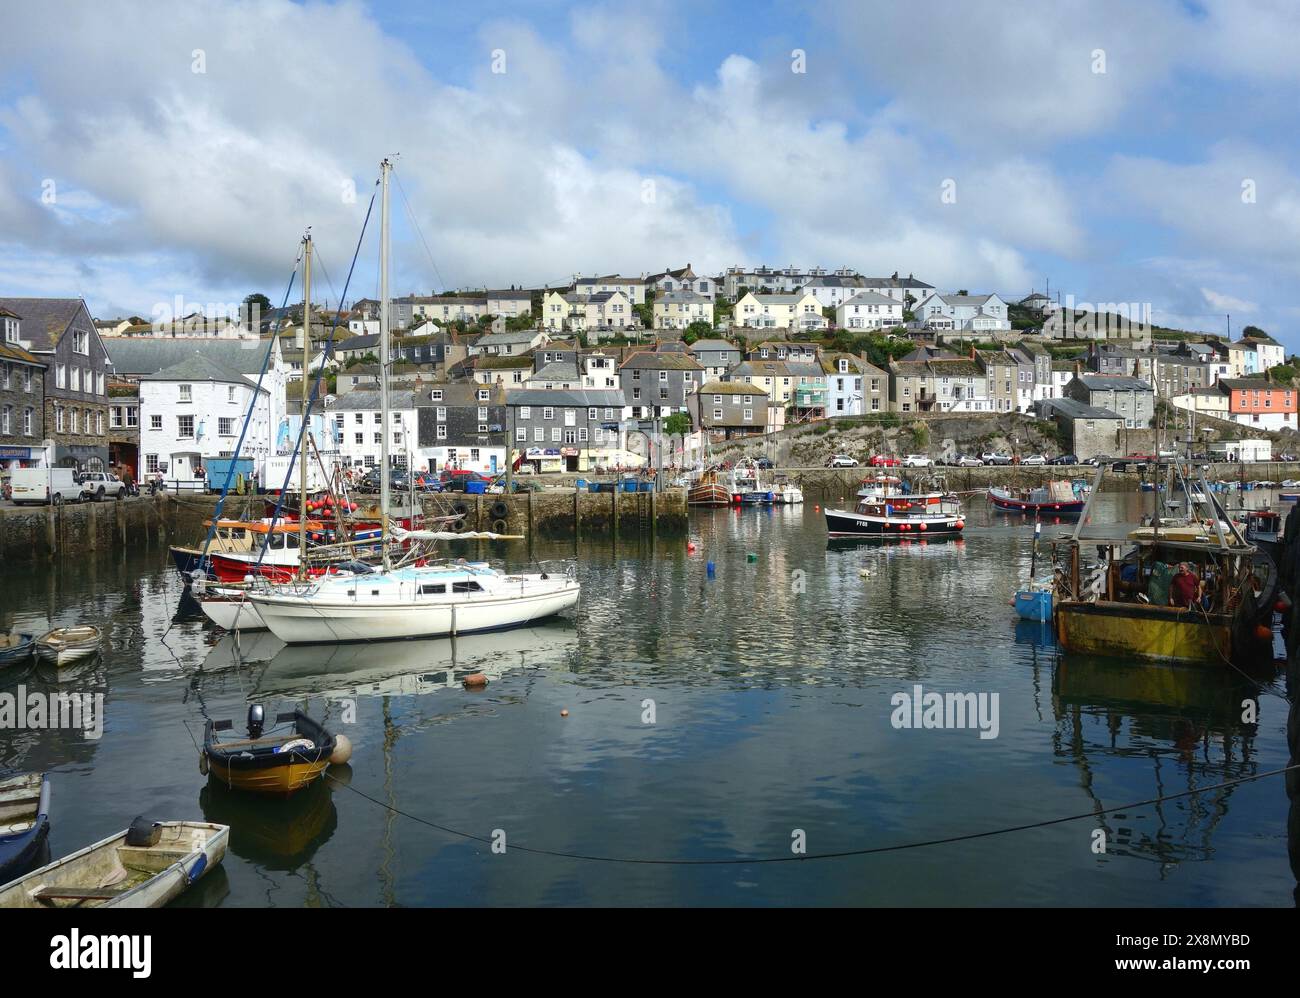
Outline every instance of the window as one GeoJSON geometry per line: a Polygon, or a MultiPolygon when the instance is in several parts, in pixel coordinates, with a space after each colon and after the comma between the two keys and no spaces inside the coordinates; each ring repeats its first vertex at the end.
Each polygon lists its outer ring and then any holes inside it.
{"type": "Polygon", "coordinates": [[[442,422],[446,420],[447,416],[447,407],[437,407],[436,410],[435,417],[437,421],[442,422]]]}
{"type": "Polygon", "coordinates": [[[477,396],[478,401],[487,401],[489,397],[489,391],[485,389],[478,391],[477,396]]]}
{"type": "Polygon", "coordinates": [[[364,444],[364,434],[360,432],[354,433],[354,440],[355,444],[360,445],[364,444]]]}
{"type": "Polygon", "coordinates": [[[0,387],[7,389],[11,389],[11,369],[10,365],[6,364],[0,369],[0,387]]]}
{"type": "Polygon", "coordinates": [[[0,416],[0,433],[7,435],[11,433],[12,406],[5,405],[0,416]]]}
{"type": "Polygon", "coordinates": [[[471,580],[472,581],[453,581],[452,588],[453,593],[464,593],[479,592],[483,591],[479,583],[471,580]]]}
{"type": "Polygon", "coordinates": [[[748,423],[753,421],[753,410],[751,409],[747,408],[743,410],[743,420],[748,423]]]}
{"type": "Polygon", "coordinates": [[[534,429],[534,442],[545,442],[545,429],[539,426],[534,429]]]}
{"type": "Polygon", "coordinates": [[[448,429],[445,423],[443,424],[439,424],[436,429],[436,438],[442,440],[447,439],[448,429]]]}
{"type": "Polygon", "coordinates": [[[70,417],[69,428],[71,433],[76,434],[80,432],[80,410],[74,408],[70,410],[70,417]]]}
{"type": "Polygon", "coordinates": [[[163,417],[159,414],[152,414],[150,426],[151,430],[161,431],[163,428],[163,417]]]}
{"type": "Polygon", "coordinates": [[[123,426],[123,409],[119,406],[110,407],[110,428],[118,428],[123,426]]]}
{"type": "Polygon", "coordinates": [[[375,432],[373,435],[373,442],[378,445],[382,445],[382,432],[375,432]]]}
{"type": "Polygon", "coordinates": [[[65,364],[58,364],[56,367],[56,388],[63,389],[67,387],[67,369],[65,364]]]}
{"type": "Polygon", "coordinates": [[[96,411],[96,435],[102,436],[104,433],[104,415],[102,411],[96,411]]]}
{"type": "Polygon", "coordinates": [[[486,421],[488,417],[488,407],[478,407],[478,420],[481,422],[486,421]]]}
{"type": "Polygon", "coordinates": [[[218,420],[218,432],[219,436],[234,436],[234,418],[230,417],[220,417],[218,420]]]}
{"type": "Polygon", "coordinates": [[[719,408],[715,408],[713,411],[713,418],[715,421],[723,419],[723,410],[719,408]]]}
{"type": "Polygon", "coordinates": [[[33,376],[30,368],[25,368],[23,372],[23,390],[27,393],[31,393],[33,389],[33,376]]]}
{"type": "Polygon", "coordinates": [[[521,406],[519,412],[519,419],[526,420],[530,419],[531,409],[529,406],[521,406]]]}
{"type": "Polygon", "coordinates": [[[665,370],[660,370],[659,373],[659,380],[662,382],[666,382],[668,379],[668,372],[665,370]]]}
{"type": "Polygon", "coordinates": [[[598,410],[593,407],[588,409],[588,421],[594,421],[598,419],[598,410]]]}
{"type": "Polygon", "coordinates": [[[382,412],[373,412],[373,421],[377,426],[382,424],[382,412]]]}
{"type": "Polygon", "coordinates": [[[431,390],[431,401],[443,401],[443,390],[431,390]]]}
{"type": "Polygon", "coordinates": [[[227,399],[228,403],[236,403],[236,386],[231,385],[227,387],[227,399]]]}
{"type": "Polygon", "coordinates": [[[26,407],[23,413],[23,434],[26,436],[32,436],[33,432],[34,410],[30,407],[26,407]]]}
{"type": "Polygon", "coordinates": [[[74,352],[84,355],[89,355],[89,336],[88,332],[82,331],[74,331],[73,342],[73,346],[74,352]]]}
{"type": "Polygon", "coordinates": [[[543,407],[543,419],[548,421],[554,419],[554,407],[543,407]]]}
{"type": "Polygon", "coordinates": [[[516,427],[516,442],[526,442],[528,438],[527,435],[527,427],[516,427]]]}
{"type": "Polygon", "coordinates": [[[147,454],[145,457],[145,463],[146,471],[152,474],[159,471],[159,462],[157,454],[147,454]]]}
{"type": "Polygon", "coordinates": [[[191,415],[178,416],[178,436],[182,438],[192,438],[194,434],[194,417],[191,415]]]}
{"type": "Polygon", "coordinates": [[[446,584],[424,584],[420,586],[420,593],[425,595],[442,594],[446,593],[446,584]]]}
{"type": "Polygon", "coordinates": [[[561,441],[561,437],[562,431],[560,427],[553,427],[551,434],[551,441],[557,443],[561,441]]]}

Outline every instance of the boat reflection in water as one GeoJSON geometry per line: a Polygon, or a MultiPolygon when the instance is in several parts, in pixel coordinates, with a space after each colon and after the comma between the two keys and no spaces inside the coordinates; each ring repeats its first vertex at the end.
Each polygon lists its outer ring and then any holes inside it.
{"type": "MultiPolygon", "coordinates": [[[[320,847],[333,835],[338,823],[337,810],[333,799],[334,785],[330,779],[320,779],[293,796],[274,800],[233,790],[215,781],[208,781],[200,791],[199,806],[206,820],[230,826],[229,850],[235,855],[269,869],[292,871],[309,862],[320,847]]],[[[329,776],[347,782],[349,766],[330,766],[329,776]]]]}
{"type": "MultiPolygon", "coordinates": [[[[1260,685],[1231,670],[1208,670],[1194,665],[1138,663],[1063,654],[1057,661],[1052,680],[1052,707],[1057,727],[1053,739],[1054,755],[1077,766],[1080,786],[1100,810],[1136,800],[1182,793],[1203,786],[1253,775],[1261,769],[1254,750],[1259,723],[1243,721],[1243,701],[1250,700],[1264,708],[1273,700],[1260,696],[1260,685]],[[1102,771],[1110,788],[1105,797],[1098,789],[1102,771]]],[[[1214,852],[1213,834],[1226,814],[1237,787],[1225,787],[1164,804],[1146,805],[1127,812],[1098,815],[1098,825],[1106,831],[1107,852],[1168,864],[1211,858],[1214,852]]]]}
{"type": "Polygon", "coordinates": [[[466,675],[482,672],[490,683],[515,670],[571,665],[578,648],[578,630],[574,623],[562,618],[529,627],[449,638],[320,646],[286,645],[264,663],[257,678],[255,694],[295,697],[313,695],[331,697],[356,696],[419,695],[459,686],[466,675]]]}
{"type": "Polygon", "coordinates": [[[887,549],[893,554],[899,552],[909,552],[918,556],[923,556],[929,553],[936,556],[964,551],[966,542],[962,535],[949,533],[926,537],[900,538],[881,535],[859,535],[848,537],[827,536],[827,550],[840,550],[876,548],[883,550],[887,549]]]}

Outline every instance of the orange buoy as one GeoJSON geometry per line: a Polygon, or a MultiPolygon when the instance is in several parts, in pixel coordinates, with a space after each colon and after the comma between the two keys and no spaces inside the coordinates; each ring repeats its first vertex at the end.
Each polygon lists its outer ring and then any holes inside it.
{"type": "Polygon", "coordinates": [[[1264,624],[1261,624],[1256,626],[1256,635],[1259,641],[1264,642],[1270,641],[1273,633],[1271,628],[1264,624]]]}
{"type": "Polygon", "coordinates": [[[696,550],[696,546],[694,542],[688,542],[687,549],[688,553],[694,553],[696,550]]]}
{"type": "Polygon", "coordinates": [[[467,689],[483,689],[488,683],[486,675],[480,672],[465,676],[463,680],[463,686],[467,689]]]}
{"type": "Polygon", "coordinates": [[[566,709],[562,709],[560,712],[561,717],[567,717],[569,713],[567,709],[566,707],[566,709]]]}

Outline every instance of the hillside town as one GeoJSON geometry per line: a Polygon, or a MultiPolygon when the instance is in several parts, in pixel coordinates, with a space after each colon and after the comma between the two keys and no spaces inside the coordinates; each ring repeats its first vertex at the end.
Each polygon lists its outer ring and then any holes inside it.
{"type": "Polygon", "coordinates": [[[213,317],[198,311],[168,321],[95,317],[81,298],[0,297],[0,470],[58,466],[201,489],[209,463],[238,456],[251,477],[265,484],[284,477],[300,427],[304,376],[321,387],[309,430],[323,465],[358,475],[378,465],[384,431],[393,465],[419,471],[468,470],[492,476],[505,468],[542,473],[636,468],[663,456],[642,441],[671,438],[669,458],[698,457],[712,445],[826,420],[923,419],[928,416],[1026,414],[1057,422],[1064,442],[1079,458],[1114,452],[1118,431],[1152,428],[1163,405],[1187,418],[1240,425],[1242,436],[1298,428],[1294,373],[1280,344],[1264,330],[1248,326],[1238,338],[1160,329],[1141,305],[1081,305],[1036,291],[1014,300],[991,293],[939,289],[912,274],[869,277],[848,269],[733,267],[721,274],[699,273],[687,266],[638,276],[576,276],[568,287],[487,289],[392,298],[391,426],[380,425],[379,301],[362,298],[346,309],[273,308],[263,295],[250,295],[235,315],[213,317]]]}

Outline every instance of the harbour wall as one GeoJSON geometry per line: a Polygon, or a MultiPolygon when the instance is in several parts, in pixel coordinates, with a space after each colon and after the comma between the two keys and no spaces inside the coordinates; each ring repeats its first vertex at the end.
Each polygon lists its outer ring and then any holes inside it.
{"type": "MultiPolygon", "coordinates": [[[[212,515],[218,497],[200,494],[145,496],[116,502],[71,504],[58,507],[0,507],[0,567],[6,568],[58,556],[91,556],[139,547],[195,544],[202,536],[203,522],[212,515]]],[[[426,516],[450,515],[464,505],[466,528],[551,539],[595,537],[630,538],[684,535],[688,523],[685,490],[667,490],[663,493],[589,493],[558,487],[544,492],[481,496],[457,494],[428,496],[424,500],[426,516]]],[[[231,497],[223,513],[227,516],[244,516],[244,500],[231,497]]]]}

